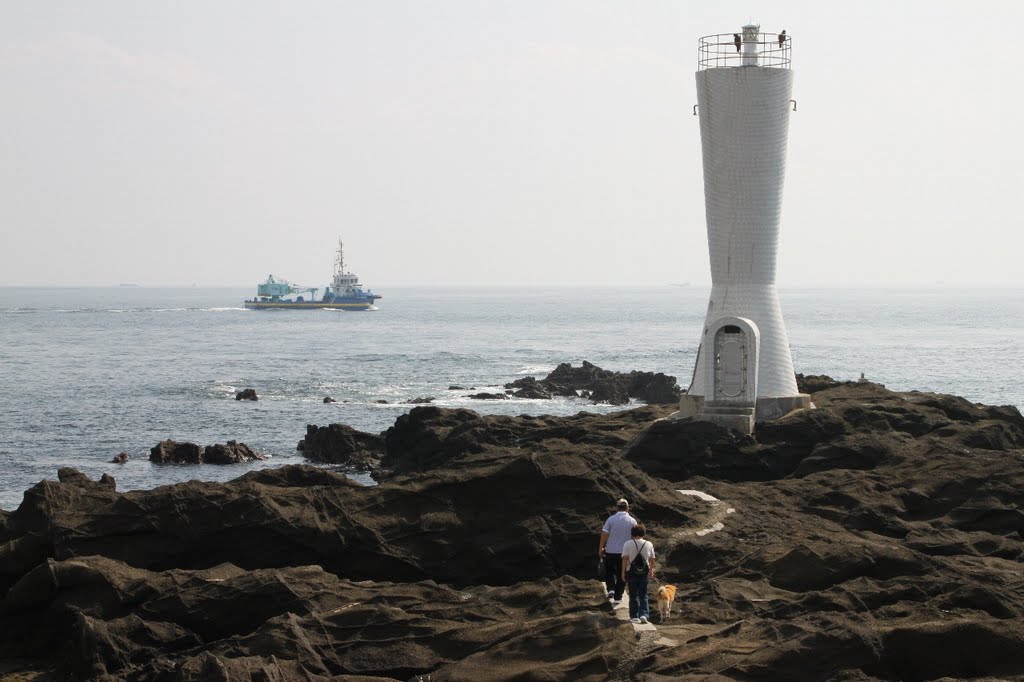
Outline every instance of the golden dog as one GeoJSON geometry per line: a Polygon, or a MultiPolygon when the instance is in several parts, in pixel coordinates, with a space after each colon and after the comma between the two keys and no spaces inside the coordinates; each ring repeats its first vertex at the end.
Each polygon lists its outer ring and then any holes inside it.
{"type": "Polygon", "coordinates": [[[672,606],[676,593],[676,586],[672,585],[663,585],[658,589],[657,596],[657,606],[660,620],[663,621],[670,615],[672,606]]]}

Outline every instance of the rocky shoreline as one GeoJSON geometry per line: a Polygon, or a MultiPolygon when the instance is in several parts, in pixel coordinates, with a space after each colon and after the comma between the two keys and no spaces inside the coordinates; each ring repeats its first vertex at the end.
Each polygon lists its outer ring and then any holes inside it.
{"type": "Polygon", "coordinates": [[[1024,419],[1015,408],[977,405],[953,396],[892,392],[877,384],[801,377],[817,408],[761,425],[753,437],[742,437],[705,422],[667,420],[673,405],[651,405],[604,415],[507,417],[429,406],[415,407],[378,438],[329,425],[307,432],[304,451],[330,450],[336,436],[378,465],[378,486],[363,486],[333,471],[303,465],[261,470],[224,483],[194,482],[120,494],[111,476],[94,482],[71,468],[29,490],[17,511],[0,513],[0,667],[48,671],[35,679],[174,680],[651,680],[688,678],[865,680],[1024,676],[1024,419]],[[629,497],[658,549],[661,580],[680,588],[673,617],[639,637],[614,615],[593,575],[599,526],[614,499],[629,497]]]}

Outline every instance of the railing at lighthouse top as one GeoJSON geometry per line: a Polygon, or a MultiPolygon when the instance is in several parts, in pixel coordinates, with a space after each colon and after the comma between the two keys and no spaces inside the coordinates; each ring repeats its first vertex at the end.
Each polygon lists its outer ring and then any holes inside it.
{"type": "Polygon", "coordinates": [[[755,25],[744,26],[741,33],[733,34],[717,34],[700,37],[698,47],[698,70],[747,66],[754,66],[791,69],[791,37],[783,31],[779,33],[768,33],[760,32],[760,27],[755,25]]]}

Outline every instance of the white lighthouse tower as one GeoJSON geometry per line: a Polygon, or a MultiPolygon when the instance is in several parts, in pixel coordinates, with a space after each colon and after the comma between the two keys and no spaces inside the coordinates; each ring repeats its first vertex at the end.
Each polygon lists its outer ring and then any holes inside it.
{"type": "Polygon", "coordinates": [[[746,25],[740,34],[711,35],[700,39],[696,79],[703,160],[706,218],[712,280],[712,289],[691,386],[681,402],[679,417],[696,415],[750,433],[755,421],[770,420],[809,403],[809,397],[798,392],[788,340],[775,285],[779,227],[785,170],[789,118],[796,105],[792,97],[791,42],[787,34],[764,34],[757,25],[746,25]]]}

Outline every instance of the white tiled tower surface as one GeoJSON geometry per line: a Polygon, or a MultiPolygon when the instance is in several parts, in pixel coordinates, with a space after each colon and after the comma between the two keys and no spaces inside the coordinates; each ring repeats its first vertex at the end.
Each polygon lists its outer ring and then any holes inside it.
{"type": "MultiPolygon", "coordinates": [[[[749,319],[756,324],[760,333],[760,355],[758,375],[758,399],[798,396],[791,354],[775,285],[777,254],[793,75],[788,68],[738,66],[697,71],[696,78],[703,159],[706,217],[712,279],[712,289],[704,328],[723,315],[749,319]]],[[[702,396],[706,394],[704,365],[706,348],[700,347],[689,395],[702,396]]]]}

